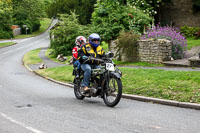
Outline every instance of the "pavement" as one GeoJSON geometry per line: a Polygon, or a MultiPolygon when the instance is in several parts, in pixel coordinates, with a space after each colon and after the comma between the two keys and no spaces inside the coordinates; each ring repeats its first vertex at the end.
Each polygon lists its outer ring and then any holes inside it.
{"type": "Polygon", "coordinates": [[[200,46],[195,46],[197,47],[194,47],[190,50],[187,51],[185,55],[185,58],[177,60],[167,61],[163,62],[163,64],[165,64],[167,66],[172,66],[175,67],[173,66],[186,67],[190,67],[190,63],[189,59],[192,57],[197,57],[198,55],[199,52],[200,54],[200,46]]]}
{"type": "MultiPolygon", "coordinates": [[[[122,97],[128,99],[141,101],[154,103],[159,104],[167,105],[172,106],[187,108],[200,110],[200,104],[193,103],[181,102],[176,101],[172,100],[167,100],[163,99],[155,98],[140,96],[136,95],[122,94],[122,97]]],[[[38,70],[40,64],[32,65],[28,65],[24,64],[26,68],[30,69],[29,70],[37,75],[42,77],[53,82],[69,87],[73,88],[74,87],[72,83],[66,83],[58,81],[55,80],[48,77],[43,76],[38,74],[35,70],[38,70]]],[[[136,68],[153,69],[163,69],[173,71],[200,71],[200,68],[195,68],[195,69],[188,67],[140,67],[130,66],[128,67],[136,68]]],[[[60,66],[66,66],[66,64],[62,64],[62,63],[55,62],[51,60],[45,56],[45,51],[48,49],[43,47],[39,54],[39,57],[42,59],[44,63],[48,68],[60,66]]]]}

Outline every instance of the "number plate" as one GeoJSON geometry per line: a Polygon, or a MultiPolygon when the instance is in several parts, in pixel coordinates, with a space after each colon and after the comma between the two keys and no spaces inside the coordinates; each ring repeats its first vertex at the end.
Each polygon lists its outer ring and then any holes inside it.
{"type": "Polygon", "coordinates": [[[114,69],[114,65],[111,63],[106,63],[106,70],[112,71],[116,71],[114,69]]]}

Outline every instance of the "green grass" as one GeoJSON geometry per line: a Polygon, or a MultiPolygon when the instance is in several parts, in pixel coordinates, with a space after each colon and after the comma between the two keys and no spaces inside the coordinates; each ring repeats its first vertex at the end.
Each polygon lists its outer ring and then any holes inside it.
{"type": "Polygon", "coordinates": [[[199,46],[200,44],[200,39],[196,39],[193,37],[189,37],[191,38],[187,38],[188,47],[187,48],[189,51],[192,47],[196,46],[199,46]]]}
{"type": "Polygon", "coordinates": [[[29,34],[25,35],[24,34],[15,36],[15,39],[19,39],[23,38],[32,37],[36,36],[42,33],[48,28],[51,23],[51,19],[47,18],[43,18],[42,20],[41,18],[40,24],[41,22],[40,30],[32,33],[33,34],[29,34]]]}
{"type": "Polygon", "coordinates": [[[73,78],[72,73],[73,67],[71,66],[64,66],[60,67],[57,67],[45,69],[41,69],[36,71],[38,73],[44,76],[49,77],[58,81],[60,81],[68,83],[73,81],[73,78]]]}
{"type": "Polygon", "coordinates": [[[123,66],[137,66],[150,67],[162,67],[165,65],[161,64],[153,64],[145,62],[126,62],[115,60],[113,60],[116,65],[123,66]]]}
{"type": "MultiPolygon", "coordinates": [[[[147,69],[125,68],[119,68],[121,69],[123,74],[122,79],[123,89],[123,93],[130,94],[145,96],[164,99],[175,100],[183,102],[189,102],[200,103],[200,72],[187,72],[171,71],[152,69],[147,69]]],[[[59,67],[39,70],[37,71],[38,73],[56,80],[64,82],[72,82],[73,80],[72,72],[73,68],[72,66],[66,66],[62,67],[59,67]]]]}
{"type": "Polygon", "coordinates": [[[4,43],[0,43],[0,48],[3,47],[15,44],[14,42],[8,42],[4,43]]]}
{"type": "Polygon", "coordinates": [[[23,58],[24,63],[28,65],[33,64],[38,64],[44,62],[38,57],[40,56],[38,56],[41,49],[39,48],[40,49],[33,50],[25,54],[23,58]]]}

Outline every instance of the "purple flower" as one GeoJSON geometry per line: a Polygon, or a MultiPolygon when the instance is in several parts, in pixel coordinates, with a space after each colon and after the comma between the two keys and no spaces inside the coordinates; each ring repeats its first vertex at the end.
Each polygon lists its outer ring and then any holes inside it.
{"type": "Polygon", "coordinates": [[[147,30],[147,34],[142,36],[141,39],[147,39],[151,38],[158,39],[166,39],[171,41],[172,43],[172,56],[174,59],[183,58],[185,54],[185,51],[187,46],[187,42],[185,38],[181,35],[180,30],[179,28],[175,27],[166,26],[162,27],[158,24],[156,26],[152,27],[152,29],[147,30]]]}

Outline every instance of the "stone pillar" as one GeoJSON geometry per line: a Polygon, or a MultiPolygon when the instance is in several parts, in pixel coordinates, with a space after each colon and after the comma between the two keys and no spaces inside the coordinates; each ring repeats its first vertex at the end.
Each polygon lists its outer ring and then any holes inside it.
{"type": "Polygon", "coordinates": [[[139,58],[138,60],[142,62],[157,63],[162,63],[162,61],[166,61],[171,60],[171,56],[172,46],[171,41],[170,41],[163,39],[159,39],[157,40],[142,40],[138,41],[138,58],[139,58]]]}

